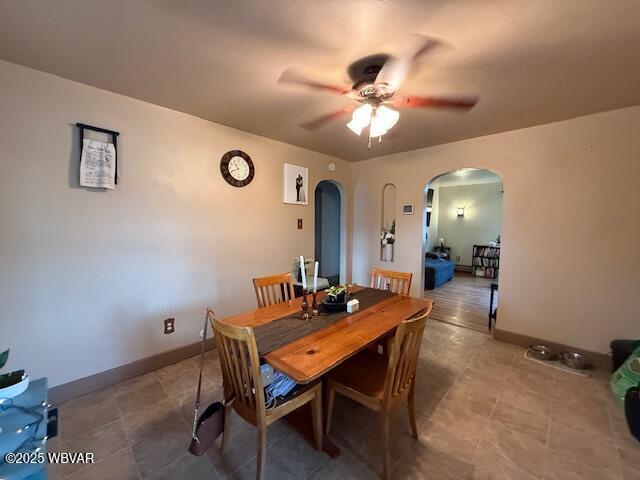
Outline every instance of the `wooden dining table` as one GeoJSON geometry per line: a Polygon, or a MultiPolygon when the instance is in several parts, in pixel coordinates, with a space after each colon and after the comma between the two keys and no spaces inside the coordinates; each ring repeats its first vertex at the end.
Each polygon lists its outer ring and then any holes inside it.
{"type": "MultiPolygon", "coordinates": [[[[431,308],[433,301],[400,295],[394,295],[379,302],[344,317],[327,326],[269,352],[264,355],[264,360],[293,379],[300,384],[306,384],[320,378],[326,373],[375,341],[390,334],[403,321],[431,308]]],[[[236,326],[257,327],[291,315],[301,310],[302,298],[297,298],[290,301],[254,310],[245,313],[225,318],[222,322],[236,326]]],[[[303,409],[299,409],[288,416],[290,421],[304,433],[308,438],[312,438],[311,431],[311,414],[303,409]]],[[[340,450],[326,437],[323,448],[330,456],[337,456],[340,450]]],[[[352,292],[356,292],[366,287],[352,286],[352,292]]],[[[325,292],[318,292],[319,301],[325,296],[325,292]]],[[[314,318],[306,321],[314,322],[314,318]]]]}

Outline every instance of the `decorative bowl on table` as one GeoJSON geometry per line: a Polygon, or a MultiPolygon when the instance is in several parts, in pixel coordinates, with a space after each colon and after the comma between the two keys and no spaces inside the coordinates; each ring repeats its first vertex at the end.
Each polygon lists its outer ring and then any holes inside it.
{"type": "Polygon", "coordinates": [[[322,304],[326,310],[327,311],[345,311],[347,307],[347,301],[345,300],[342,302],[335,302],[329,301],[326,297],[321,300],[322,304]]]}

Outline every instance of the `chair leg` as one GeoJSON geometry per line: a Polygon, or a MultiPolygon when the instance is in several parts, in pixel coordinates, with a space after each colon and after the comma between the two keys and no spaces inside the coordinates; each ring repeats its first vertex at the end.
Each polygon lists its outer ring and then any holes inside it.
{"type": "Polygon", "coordinates": [[[414,407],[415,377],[411,385],[408,397],[408,411],[412,434],[416,440],[418,436],[414,407]]]}
{"type": "Polygon", "coordinates": [[[226,406],[225,411],[223,431],[223,435],[220,448],[220,453],[224,452],[228,445],[230,433],[230,417],[233,411],[232,406],[226,406]]]}
{"type": "Polygon", "coordinates": [[[390,463],[389,440],[389,413],[386,409],[381,412],[382,447],[383,459],[383,479],[386,480],[390,479],[390,463]]]}
{"type": "Polygon", "coordinates": [[[315,446],[318,451],[322,451],[323,440],[322,438],[323,434],[322,411],[322,391],[320,388],[316,393],[311,403],[311,407],[313,420],[313,426],[314,434],[315,446]]]}
{"type": "Polygon", "coordinates": [[[333,386],[328,382],[326,383],[327,393],[326,418],[326,427],[325,434],[327,435],[329,434],[332,418],[333,408],[335,393],[333,386]]]}
{"type": "Polygon", "coordinates": [[[266,424],[262,423],[257,426],[257,436],[258,446],[257,459],[256,480],[263,480],[266,476],[265,472],[267,463],[267,428],[266,424]]]}

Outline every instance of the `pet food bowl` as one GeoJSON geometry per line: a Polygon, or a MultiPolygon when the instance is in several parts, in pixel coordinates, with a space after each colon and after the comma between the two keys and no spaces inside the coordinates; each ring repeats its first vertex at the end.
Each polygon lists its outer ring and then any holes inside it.
{"type": "Polygon", "coordinates": [[[529,346],[528,351],[534,358],[547,361],[555,358],[555,354],[550,347],[544,345],[537,344],[529,346]]]}
{"type": "Polygon", "coordinates": [[[562,352],[561,357],[563,364],[571,368],[575,369],[582,370],[586,369],[589,365],[589,363],[584,355],[576,352],[562,352]]]}

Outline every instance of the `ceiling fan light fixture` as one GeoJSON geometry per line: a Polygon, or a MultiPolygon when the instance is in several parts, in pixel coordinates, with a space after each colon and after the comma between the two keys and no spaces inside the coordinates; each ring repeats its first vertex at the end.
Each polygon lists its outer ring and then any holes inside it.
{"type": "Polygon", "coordinates": [[[377,106],[375,109],[370,103],[365,103],[354,110],[351,121],[346,126],[357,135],[361,135],[363,129],[369,126],[369,137],[380,137],[388,132],[399,120],[399,112],[391,109],[383,105],[377,106]]]}
{"type": "Polygon", "coordinates": [[[381,104],[376,110],[375,115],[376,118],[380,118],[386,130],[391,129],[398,122],[399,118],[399,112],[391,109],[381,104]]]}
{"type": "Polygon", "coordinates": [[[373,109],[371,105],[366,103],[357,108],[353,111],[352,118],[350,122],[346,124],[348,128],[352,131],[357,135],[361,135],[363,129],[367,127],[371,122],[372,115],[373,109]]]}
{"type": "MultiPolygon", "coordinates": [[[[353,111],[353,115],[351,117],[351,123],[355,127],[359,127],[362,131],[362,129],[367,127],[371,121],[371,116],[373,113],[373,108],[370,104],[366,103],[361,105],[353,111]]],[[[353,128],[349,127],[350,128],[353,130],[353,128]]]]}
{"type": "Polygon", "coordinates": [[[377,115],[371,118],[370,129],[370,137],[380,137],[387,133],[388,129],[385,124],[383,118],[377,115]]]}
{"type": "Polygon", "coordinates": [[[364,128],[368,126],[371,120],[373,109],[371,105],[367,103],[365,103],[354,110],[352,116],[352,122],[362,128],[364,128]]]}
{"type": "Polygon", "coordinates": [[[352,120],[345,125],[355,134],[360,136],[362,132],[363,128],[363,127],[358,124],[353,120],[352,120]]]}

